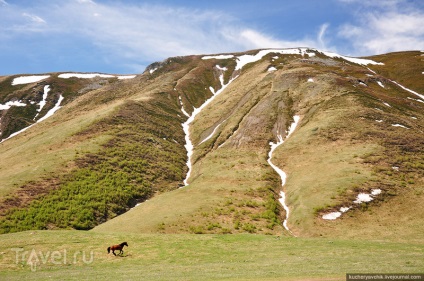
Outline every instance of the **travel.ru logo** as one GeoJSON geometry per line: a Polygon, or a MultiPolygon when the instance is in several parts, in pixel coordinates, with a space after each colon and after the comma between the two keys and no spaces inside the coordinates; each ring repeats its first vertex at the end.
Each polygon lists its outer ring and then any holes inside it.
{"type": "Polygon", "coordinates": [[[30,250],[25,250],[22,248],[11,248],[11,251],[15,252],[15,260],[16,264],[30,265],[31,271],[35,272],[38,266],[45,265],[65,265],[70,263],[73,264],[83,263],[86,264],[91,264],[94,260],[94,252],[90,251],[88,255],[85,251],[77,251],[72,253],[67,251],[67,249],[51,251],[38,251],[34,249],[30,250]]]}

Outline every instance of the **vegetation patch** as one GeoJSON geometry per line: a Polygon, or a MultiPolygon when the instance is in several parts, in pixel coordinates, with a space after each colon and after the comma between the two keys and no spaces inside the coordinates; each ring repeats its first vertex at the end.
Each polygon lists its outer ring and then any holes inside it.
{"type": "Polygon", "coordinates": [[[158,99],[155,104],[128,102],[114,115],[94,125],[88,130],[91,134],[100,131],[114,136],[103,148],[99,153],[86,155],[76,161],[77,169],[60,179],[61,186],[31,203],[28,207],[9,210],[6,215],[2,218],[0,226],[2,233],[33,229],[67,228],[88,229],[117,215],[124,212],[137,203],[150,197],[156,192],[177,188],[185,173],[185,151],[183,145],[183,136],[180,129],[179,119],[171,118],[171,114],[175,114],[171,109],[157,104],[163,102],[158,99]]]}

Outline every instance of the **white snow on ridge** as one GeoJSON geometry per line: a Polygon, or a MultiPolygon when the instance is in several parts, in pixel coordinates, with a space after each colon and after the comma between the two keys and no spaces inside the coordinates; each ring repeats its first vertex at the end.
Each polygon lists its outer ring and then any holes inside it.
{"type": "Polygon", "coordinates": [[[58,75],[59,78],[67,79],[73,77],[85,79],[89,79],[97,77],[104,78],[117,78],[120,80],[136,78],[136,75],[113,75],[109,74],[93,73],[63,73],[58,75]]]}
{"type": "Polygon", "coordinates": [[[12,85],[26,84],[33,83],[43,80],[50,77],[50,75],[32,75],[30,76],[23,76],[15,78],[14,79],[12,82],[12,85]]]}
{"type": "Polygon", "coordinates": [[[269,67],[267,71],[270,72],[276,71],[278,69],[276,68],[272,66],[273,67],[269,67]]]}
{"type": "Polygon", "coordinates": [[[155,68],[148,71],[150,72],[148,73],[152,74],[159,68],[155,68]]]}
{"type": "Polygon", "coordinates": [[[384,63],[376,62],[372,60],[368,59],[356,58],[344,56],[340,55],[336,53],[323,51],[316,51],[320,52],[329,57],[334,58],[338,57],[351,62],[362,65],[366,65],[370,64],[375,65],[384,65],[384,63]]]}
{"type": "Polygon", "coordinates": [[[4,104],[0,104],[0,110],[6,110],[10,108],[12,106],[17,106],[22,107],[26,106],[26,104],[21,102],[22,101],[9,101],[4,104]]]}
{"type": "Polygon", "coordinates": [[[239,56],[236,58],[237,64],[235,70],[240,70],[244,66],[249,63],[255,62],[258,61],[268,54],[271,53],[287,54],[300,55],[305,56],[303,55],[308,54],[310,56],[314,56],[315,54],[316,53],[308,52],[309,48],[293,48],[291,49],[268,49],[259,51],[256,55],[243,55],[239,56]]]}
{"type": "Polygon", "coordinates": [[[74,77],[79,78],[83,78],[88,79],[96,77],[107,78],[111,78],[116,77],[113,75],[96,73],[65,73],[58,75],[59,78],[63,78],[66,79],[74,77]]]}
{"type": "MultiPolygon", "coordinates": [[[[316,51],[317,52],[321,53],[331,58],[340,58],[353,63],[359,64],[365,66],[370,64],[373,65],[384,65],[384,63],[374,61],[369,59],[357,58],[349,57],[340,55],[332,52],[322,51],[316,49],[306,48],[290,48],[286,49],[268,49],[260,50],[257,54],[253,55],[242,55],[236,57],[233,55],[222,55],[206,56],[202,57],[203,60],[212,59],[226,59],[235,58],[237,63],[235,70],[239,70],[243,68],[246,64],[250,63],[255,62],[261,59],[266,55],[270,53],[276,53],[284,55],[298,55],[305,56],[305,54],[311,57],[316,55],[316,51]]],[[[370,69],[369,69],[371,72],[376,73],[370,69]]],[[[276,59],[275,55],[272,59],[276,59]]]]}
{"type": "Polygon", "coordinates": [[[383,88],[385,88],[384,84],[381,83],[383,82],[377,81],[378,85],[382,87],[383,88]]]}
{"type": "Polygon", "coordinates": [[[217,55],[215,56],[206,56],[202,57],[203,60],[214,59],[227,59],[232,58],[235,56],[233,55],[217,55]]]}
{"type": "Polygon", "coordinates": [[[136,77],[136,75],[119,75],[121,76],[116,76],[119,80],[132,79],[136,77]]]}

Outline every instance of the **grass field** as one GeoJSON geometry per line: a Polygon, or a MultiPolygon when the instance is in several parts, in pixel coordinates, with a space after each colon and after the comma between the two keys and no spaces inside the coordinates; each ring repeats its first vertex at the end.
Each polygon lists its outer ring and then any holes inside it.
{"type": "Polygon", "coordinates": [[[346,273],[379,273],[383,272],[410,273],[422,273],[424,266],[422,255],[424,248],[422,244],[332,239],[279,238],[275,236],[238,234],[239,235],[194,235],[126,234],[102,233],[79,231],[28,231],[2,235],[2,242],[0,246],[0,280],[7,280],[141,280],[344,280],[346,273]],[[123,257],[108,255],[106,249],[109,245],[119,243],[126,240],[130,246],[124,248],[123,257]],[[21,257],[26,253],[25,259],[21,257]]]}

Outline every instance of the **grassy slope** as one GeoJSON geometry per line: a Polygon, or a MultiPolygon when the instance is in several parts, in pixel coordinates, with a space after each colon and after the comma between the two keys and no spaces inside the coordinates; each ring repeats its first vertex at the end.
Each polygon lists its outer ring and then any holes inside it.
{"type": "MultiPolygon", "coordinates": [[[[252,151],[250,147],[239,148],[229,145],[213,151],[202,157],[213,146],[225,141],[249,112],[256,107],[260,97],[269,93],[269,87],[262,87],[256,88],[255,84],[259,83],[265,74],[260,70],[256,70],[246,79],[237,78],[227,89],[228,95],[224,93],[216,98],[217,103],[225,102],[227,106],[223,107],[210,106],[216,112],[209,112],[206,108],[199,116],[198,120],[214,120],[230,113],[233,107],[239,109],[231,117],[226,124],[221,127],[224,132],[221,140],[214,144],[215,138],[204,144],[205,151],[196,152],[193,158],[204,157],[195,164],[189,186],[154,198],[125,214],[95,228],[96,231],[106,231],[161,232],[224,233],[250,232],[269,233],[281,233],[281,227],[272,223],[273,219],[277,219],[278,211],[277,206],[268,201],[276,202],[272,192],[278,185],[278,181],[266,162],[266,155],[268,148],[267,141],[261,140],[261,147],[256,147],[252,151]],[[246,88],[251,88],[255,95],[240,105],[239,100],[245,93],[246,88]],[[254,80],[246,84],[249,79],[254,80]],[[224,111],[219,110],[224,107],[224,111]]],[[[206,126],[195,120],[192,138],[196,144],[200,142],[203,131],[195,128],[206,126]]],[[[267,139],[271,137],[268,131],[267,139]]],[[[261,128],[266,131],[266,127],[261,128]]]]}
{"type": "MultiPolygon", "coordinates": [[[[264,233],[282,233],[281,227],[269,228],[263,216],[266,211],[266,197],[278,191],[279,180],[266,162],[269,140],[275,140],[276,131],[284,131],[290,121],[288,116],[295,113],[303,116],[296,133],[276,152],[275,163],[288,172],[287,193],[292,212],[289,223],[297,235],[305,236],[356,237],[422,241],[422,212],[412,208],[422,199],[422,178],[419,173],[423,158],[417,152],[422,145],[420,104],[411,105],[407,98],[412,95],[393,86],[382,90],[366,68],[332,63],[313,65],[299,63],[296,57],[286,57],[281,71],[270,74],[265,71],[270,62],[265,60],[243,70],[243,74],[237,79],[198,116],[192,126],[192,139],[199,144],[217,125],[221,124],[214,137],[197,148],[194,156],[195,162],[190,186],[167,195],[162,195],[111,221],[96,228],[100,231],[165,232],[223,233],[245,231],[264,233]],[[324,221],[319,216],[352,202],[359,192],[369,191],[372,187],[383,189],[383,195],[373,203],[361,205],[336,222],[324,221]],[[407,135],[390,124],[401,123],[414,129],[407,135]],[[394,165],[402,166],[399,173],[392,173],[394,165]],[[308,77],[313,77],[316,83],[307,83],[308,77]],[[369,87],[360,86],[359,81],[365,81],[369,87]],[[382,101],[390,103],[393,108],[387,108],[382,101]],[[396,210],[401,214],[400,218],[389,209],[396,210]],[[377,119],[385,119],[383,124],[376,123],[377,119]],[[179,206],[169,209],[161,206],[179,206]],[[415,121],[411,116],[419,117],[415,121]]],[[[284,213],[280,208],[279,215],[281,220],[284,213]]],[[[377,76],[382,82],[389,83],[381,77],[377,76]]]]}
{"type": "Polygon", "coordinates": [[[379,272],[420,273],[424,265],[421,258],[423,249],[423,244],[371,241],[366,241],[314,238],[303,239],[289,238],[278,239],[274,236],[252,235],[187,235],[125,234],[70,231],[29,231],[18,233],[2,235],[2,243],[0,247],[0,278],[7,280],[44,280],[48,278],[66,280],[123,280],[299,280],[343,280],[346,273],[375,273],[379,272]],[[111,244],[119,243],[126,240],[130,246],[124,248],[124,257],[117,257],[106,253],[106,248],[111,244]],[[32,248],[37,252],[39,263],[35,272],[31,272],[31,266],[28,262],[32,248]],[[58,251],[55,265],[50,256],[43,265],[41,254],[45,257],[49,252],[58,251]],[[16,264],[16,248],[21,248],[29,253],[22,262],[21,251],[16,264]],[[82,251],[85,251],[87,264],[82,261],[82,251]],[[68,256],[64,265],[64,249],[68,256]],[[80,252],[74,264],[74,254],[80,252]],[[90,254],[91,250],[93,254],[92,263],[90,254]]]}
{"type": "MultiPolygon", "coordinates": [[[[284,65],[284,72],[266,74],[267,62],[262,62],[251,68],[246,80],[238,78],[228,90],[231,95],[216,98],[215,104],[226,104],[230,112],[236,114],[222,124],[215,137],[205,143],[196,151],[192,182],[190,186],[159,195],[128,212],[88,232],[70,231],[36,231],[2,235],[0,250],[0,277],[10,280],[21,279],[36,280],[48,278],[94,279],[207,280],[302,280],[306,278],[319,280],[344,279],[345,272],[422,272],[423,211],[418,207],[422,201],[422,155],[422,113],[421,105],[404,100],[409,95],[392,86],[384,93],[373,80],[366,80],[369,86],[365,92],[344,84],[354,84],[356,78],[367,79],[362,71],[348,72],[355,77],[340,81],[332,75],[323,74],[316,68],[303,65],[297,69],[290,64],[284,65]],[[295,233],[305,236],[325,236],[346,238],[295,238],[258,235],[177,235],[157,234],[171,232],[218,233],[239,232],[283,233],[281,226],[268,229],[269,220],[260,216],[267,211],[265,199],[279,186],[278,178],[266,162],[269,140],[274,140],[276,131],[285,129],[289,120],[286,115],[295,113],[302,115],[302,120],[297,130],[287,142],[276,151],[275,162],[288,173],[287,190],[292,211],[289,223],[295,233]],[[67,249],[69,254],[84,249],[95,252],[95,261],[91,265],[77,264],[41,266],[34,274],[25,262],[15,265],[13,246],[42,251],[67,249]],[[357,192],[372,188],[382,188],[385,193],[383,199],[357,209],[335,222],[323,222],[318,216],[317,210],[330,211],[341,203],[350,202],[357,192]],[[131,245],[122,259],[104,253],[107,245],[125,240],[131,245]],[[275,100],[277,112],[264,119],[257,119],[262,105],[275,100]],[[403,123],[412,128],[406,135],[399,128],[390,127],[391,123],[403,123]],[[246,86],[246,93],[234,90],[241,85],[246,86]],[[309,76],[314,77],[316,84],[305,83],[309,76]],[[400,173],[393,172],[392,165],[400,165],[400,173]],[[381,100],[389,102],[393,108],[385,108],[381,100]],[[242,128],[231,139],[227,138],[238,128],[242,128]],[[334,89],[334,81],[340,82],[340,88],[334,89]],[[376,123],[375,119],[384,119],[384,124],[376,123]],[[255,143],[255,149],[249,146],[249,140],[255,143]],[[280,93],[287,98],[275,99],[280,93]],[[410,116],[419,117],[415,121],[410,116]],[[226,140],[226,145],[218,148],[226,140]]],[[[210,133],[210,128],[221,122],[225,114],[212,105],[194,125],[193,136],[197,143],[210,133]]],[[[185,79],[179,80],[180,84],[171,77],[159,75],[153,79],[171,92],[176,85],[184,85],[185,79]]],[[[131,90],[132,99],[139,100],[157,92],[157,85],[147,84],[142,91],[131,90]]],[[[196,99],[190,97],[191,89],[182,87],[183,101],[197,103],[196,99]]],[[[218,80],[205,79],[205,86],[218,80]]],[[[87,108],[92,105],[87,98],[87,108]]]]}

